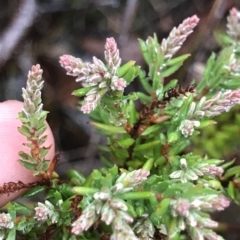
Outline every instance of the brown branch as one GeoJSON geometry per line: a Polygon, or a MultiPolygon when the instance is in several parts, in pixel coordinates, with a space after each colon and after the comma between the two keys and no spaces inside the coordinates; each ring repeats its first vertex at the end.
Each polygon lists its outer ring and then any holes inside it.
{"type": "Polygon", "coordinates": [[[44,179],[40,181],[30,182],[32,183],[26,183],[26,184],[21,181],[16,182],[12,182],[4,183],[2,187],[0,187],[0,194],[7,194],[9,195],[11,193],[17,192],[23,189],[27,189],[32,188],[38,186],[50,186],[50,184],[51,184],[49,180],[44,180],[44,179]]]}
{"type": "MultiPolygon", "coordinates": [[[[181,95],[188,95],[186,94],[195,92],[196,84],[192,84],[185,88],[185,89],[179,86],[177,86],[174,88],[170,88],[166,91],[164,92],[162,100],[153,100],[149,107],[145,105],[143,107],[139,114],[139,118],[134,124],[132,128],[131,127],[129,123],[126,124],[125,128],[131,137],[131,138],[136,139],[144,132],[146,128],[152,124],[161,123],[167,120],[172,117],[165,115],[160,116],[156,114],[155,113],[155,109],[164,109],[167,103],[171,101],[173,97],[174,98],[178,98],[181,95]]],[[[128,157],[125,164],[125,166],[127,162],[132,159],[133,152],[135,145],[135,140],[134,142],[128,149],[128,157]]],[[[167,143],[166,145],[162,147],[162,154],[165,158],[167,162],[168,160],[167,152],[169,147],[167,143]]]]}

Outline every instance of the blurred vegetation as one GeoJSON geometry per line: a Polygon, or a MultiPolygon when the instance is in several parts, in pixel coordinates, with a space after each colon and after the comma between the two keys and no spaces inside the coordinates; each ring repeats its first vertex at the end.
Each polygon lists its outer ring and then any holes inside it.
{"type": "Polygon", "coordinates": [[[221,159],[226,159],[231,160],[234,158],[236,158],[238,165],[239,163],[240,132],[240,115],[239,113],[240,109],[237,105],[231,112],[222,114],[222,115],[214,119],[218,123],[208,127],[207,131],[202,131],[201,134],[194,139],[192,149],[197,154],[206,154],[210,157],[221,159]],[[203,148],[206,152],[202,152],[203,148]]]}

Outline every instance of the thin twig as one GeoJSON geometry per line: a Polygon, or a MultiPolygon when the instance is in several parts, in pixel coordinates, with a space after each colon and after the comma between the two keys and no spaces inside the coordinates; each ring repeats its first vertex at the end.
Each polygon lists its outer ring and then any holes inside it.
{"type": "Polygon", "coordinates": [[[0,60],[0,66],[3,66],[5,63],[11,56],[15,48],[19,42],[26,32],[28,28],[32,25],[37,12],[36,10],[37,8],[35,0],[22,0],[18,10],[16,14],[15,13],[14,18],[6,30],[5,30],[0,38],[0,53],[1,51],[0,60]]]}
{"type": "Polygon", "coordinates": [[[139,0],[128,0],[126,6],[123,18],[123,21],[121,30],[119,38],[119,43],[121,47],[122,47],[127,44],[128,40],[128,34],[130,29],[132,25],[132,21],[133,21],[135,14],[136,16],[136,12],[138,1],[139,0]]]}

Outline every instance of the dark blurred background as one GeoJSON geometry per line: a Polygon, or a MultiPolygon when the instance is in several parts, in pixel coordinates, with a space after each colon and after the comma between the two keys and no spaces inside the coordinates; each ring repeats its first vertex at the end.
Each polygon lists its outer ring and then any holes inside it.
{"type": "MultiPolygon", "coordinates": [[[[58,63],[59,57],[64,54],[71,54],[90,62],[93,55],[103,60],[104,45],[106,37],[114,37],[118,44],[123,61],[134,60],[145,68],[139,49],[138,38],[146,39],[150,35],[157,34],[159,40],[167,36],[173,27],[178,25],[186,18],[195,14],[201,19],[198,26],[178,53],[192,53],[186,64],[174,77],[178,78],[181,85],[186,85],[193,79],[197,80],[201,78],[206,60],[212,51],[218,52],[219,46],[212,32],[225,30],[226,24],[226,17],[233,6],[240,8],[240,0],[97,0],[12,0],[6,1],[0,0],[0,101],[11,99],[22,100],[20,88],[25,87],[27,74],[33,64],[39,63],[43,67],[45,84],[43,91],[44,109],[50,111],[48,121],[53,131],[56,143],[56,151],[63,151],[61,161],[58,167],[58,172],[64,176],[65,168],[76,168],[87,174],[94,167],[100,166],[96,144],[104,140],[94,132],[88,123],[89,119],[76,108],[78,101],[76,97],[71,96],[71,92],[79,86],[72,77],[67,76],[58,63]]],[[[226,239],[240,239],[240,235],[233,233],[226,235],[226,239]]],[[[138,83],[133,83],[126,91],[139,89],[138,83]]],[[[233,224],[240,221],[239,214],[234,214],[235,221],[230,213],[233,224]]]]}

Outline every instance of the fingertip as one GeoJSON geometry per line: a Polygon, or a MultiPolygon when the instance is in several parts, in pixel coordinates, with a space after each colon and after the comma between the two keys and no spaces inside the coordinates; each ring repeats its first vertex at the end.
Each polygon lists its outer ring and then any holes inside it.
{"type": "MultiPolygon", "coordinates": [[[[19,133],[17,128],[21,126],[21,122],[18,118],[18,113],[23,109],[23,103],[15,100],[11,100],[1,103],[0,104],[0,157],[1,168],[0,181],[0,187],[2,187],[4,183],[22,181],[20,182],[26,183],[33,182],[40,179],[33,176],[33,172],[29,170],[24,167],[18,162],[19,158],[18,151],[25,151],[29,152],[29,148],[23,145],[27,141],[26,137],[19,133]]],[[[53,135],[51,130],[49,126],[48,126],[46,131],[47,139],[43,146],[48,147],[52,145],[47,155],[46,154],[46,159],[53,159],[55,152],[55,147],[53,135]]],[[[10,194],[9,196],[6,194],[0,194],[0,207],[22,194],[22,191],[19,192],[10,194]]]]}

